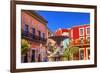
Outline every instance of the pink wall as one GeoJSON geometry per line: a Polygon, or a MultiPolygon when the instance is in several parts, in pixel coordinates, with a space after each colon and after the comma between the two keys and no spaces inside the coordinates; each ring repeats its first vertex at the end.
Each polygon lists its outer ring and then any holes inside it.
{"type": "MultiPolygon", "coordinates": [[[[32,27],[33,27],[37,30],[41,31],[43,34],[44,32],[46,37],[47,36],[46,32],[47,34],[47,29],[45,25],[45,24],[42,23],[37,20],[31,16],[24,12],[21,12],[22,18],[22,29],[24,29],[24,25],[26,24],[29,25],[29,31],[32,32],[32,27]]],[[[35,32],[37,36],[38,35],[37,31],[35,32]]]]}

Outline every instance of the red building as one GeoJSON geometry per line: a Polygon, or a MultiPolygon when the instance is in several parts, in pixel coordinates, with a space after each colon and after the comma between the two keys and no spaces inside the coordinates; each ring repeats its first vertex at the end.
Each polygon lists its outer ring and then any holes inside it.
{"type": "Polygon", "coordinates": [[[72,46],[79,47],[79,52],[78,53],[73,55],[73,59],[76,60],[88,60],[90,57],[89,58],[90,54],[90,25],[81,25],[79,26],[73,26],[72,28],[66,29],[60,29],[56,30],[55,35],[58,36],[62,36],[62,35],[70,37],[69,38],[69,46],[72,46]]]}
{"type": "Polygon", "coordinates": [[[69,29],[63,29],[59,28],[58,31],[57,29],[54,35],[57,36],[62,36],[60,35],[64,36],[68,36],[69,38],[69,29]]]}
{"type": "Polygon", "coordinates": [[[70,43],[71,46],[76,46],[80,47],[79,52],[79,59],[84,60],[82,59],[86,60],[89,59],[90,53],[90,25],[83,25],[79,26],[75,26],[70,29],[70,40],[71,38],[70,43]]]}

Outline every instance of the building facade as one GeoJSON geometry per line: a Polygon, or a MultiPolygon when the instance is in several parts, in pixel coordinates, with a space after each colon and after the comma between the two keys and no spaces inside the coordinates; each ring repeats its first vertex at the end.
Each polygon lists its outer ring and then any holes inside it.
{"type": "Polygon", "coordinates": [[[82,25],[80,26],[75,26],[70,29],[70,44],[71,46],[75,46],[80,47],[79,51],[79,55],[77,55],[77,59],[84,60],[88,60],[90,57],[90,25],[82,25]]]}
{"type": "Polygon", "coordinates": [[[56,54],[59,53],[61,57],[63,54],[65,49],[69,47],[78,47],[79,49],[78,53],[73,54],[73,56],[72,60],[86,60],[90,59],[90,26],[89,24],[77,26],[74,26],[70,28],[62,29],[60,28],[54,32],[51,32],[49,28],[47,26],[47,21],[41,16],[36,12],[34,11],[26,10],[22,10],[21,13],[21,39],[23,39],[27,41],[30,46],[30,47],[27,52],[26,54],[22,54],[22,56],[21,60],[23,63],[28,62],[42,62],[47,61],[48,58],[50,61],[54,61],[59,60],[63,61],[63,58],[60,59],[56,54]],[[48,52],[49,52],[51,56],[53,54],[58,57],[56,58],[52,60],[51,60],[48,57],[48,52]],[[54,52],[52,52],[52,48],[49,47],[54,46],[55,49],[56,47],[56,51],[54,52]],[[60,41],[60,45],[58,45],[59,43],[60,41]]]}
{"type": "Polygon", "coordinates": [[[40,51],[41,53],[43,49],[40,49],[42,48],[40,47],[45,48],[46,44],[47,44],[48,30],[46,23],[47,25],[47,21],[41,16],[34,11],[24,10],[21,11],[21,17],[22,15],[21,19],[22,23],[21,21],[22,26],[21,24],[21,29],[22,33],[21,31],[22,35],[21,33],[22,39],[26,39],[30,45],[30,49],[26,55],[22,58],[22,62],[39,62],[41,59],[41,55],[45,56],[44,55],[46,54],[40,54],[40,51]]]}
{"type": "Polygon", "coordinates": [[[87,25],[73,26],[72,28],[66,29],[60,29],[56,30],[55,35],[58,36],[68,36],[68,38],[64,40],[63,41],[63,47],[65,44],[65,48],[70,47],[79,47],[79,52],[75,54],[73,54],[73,60],[86,60],[90,59],[90,25],[86,24],[87,25]]]}

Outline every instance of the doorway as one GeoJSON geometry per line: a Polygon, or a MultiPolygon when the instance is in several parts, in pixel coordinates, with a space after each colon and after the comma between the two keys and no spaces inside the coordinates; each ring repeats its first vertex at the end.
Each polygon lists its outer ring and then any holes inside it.
{"type": "Polygon", "coordinates": [[[31,62],[35,62],[35,50],[32,50],[32,53],[31,62]]]}

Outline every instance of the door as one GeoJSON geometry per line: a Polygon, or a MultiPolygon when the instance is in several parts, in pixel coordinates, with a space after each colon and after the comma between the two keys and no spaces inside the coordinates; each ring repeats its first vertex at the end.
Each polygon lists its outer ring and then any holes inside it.
{"type": "Polygon", "coordinates": [[[35,62],[35,50],[32,50],[32,55],[31,62],[35,62]]]}
{"type": "Polygon", "coordinates": [[[28,61],[28,57],[27,52],[24,57],[24,63],[27,63],[28,61]]]}

